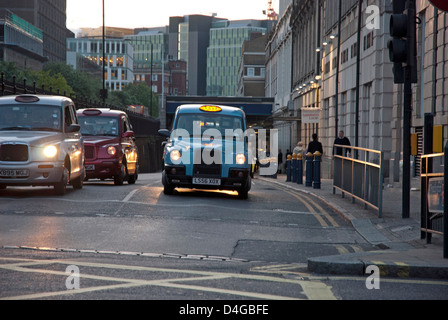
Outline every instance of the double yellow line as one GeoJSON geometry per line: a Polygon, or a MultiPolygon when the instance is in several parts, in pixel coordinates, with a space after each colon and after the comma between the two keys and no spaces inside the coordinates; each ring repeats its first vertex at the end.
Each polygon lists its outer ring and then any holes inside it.
{"type": "Polygon", "coordinates": [[[327,227],[331,226],[337,228],[341,226],[335,221],[333,217],[314,200],[307,196],[279,186],[275,186],[280,190],[285,192],[291,195],[298,200],[304,204],[309,211],[316,219],[320,223],[322,227],[327,227]]]}

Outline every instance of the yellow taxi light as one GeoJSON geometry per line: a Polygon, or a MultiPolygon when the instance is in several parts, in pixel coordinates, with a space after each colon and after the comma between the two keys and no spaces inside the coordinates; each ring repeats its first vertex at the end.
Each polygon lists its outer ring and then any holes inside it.
{"type": "Polygon", "coordinates": [[[221,112],[222,110],[222,108],[217,106],[210,106],[204,105],[206,106],[201,106],[200,109],[201,111],[208,112],[221,112]]]}

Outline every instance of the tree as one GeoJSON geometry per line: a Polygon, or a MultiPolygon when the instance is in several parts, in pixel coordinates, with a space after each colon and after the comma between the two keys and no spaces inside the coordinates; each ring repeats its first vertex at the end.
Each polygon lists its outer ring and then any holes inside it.
{"type": "Polygon", "coordinates": [[[28,86],[32,86],[33,82],[36,82],[36,87],[41,88],[44,84],[46,92],[52,88],[53,93],[56,94],[58,89],[61,95],[65,93],[67,95],[74,93],[73,89],[71,87],[67,82],[65,78],[62,74],[58,73],[54,73],[52,74],[48,71],[19,70],[14,62],[0,62],[0,72],[4,72],[5,80],[11,81],[14,76],[16,76],[16,82],[21,84],[25,78],[28,86]]]}
{"type": "Polygon", "coordinates": [[[149,109],[151,105],[151,95],[152,97],[152,113],[148,112],[154,117],[158,117],[158,96],[151,92],[151,90],[145,82],[141,82],[136,84],[130,84],[124,87],[122,91],[116,91],[110,92],[107,104],[113,105],[125,108],[129,105],[142,105],[149,109]]]}
{"type": "Polygon", "coordinates": [[[52,75],[60,74],[66,79],[68,84],[73,88],[73,92],[75,96],[93,100],[95,101],[99,101],[99,93],[102,86],[101,79],[97,79],[82,71],[73,69],[72,66],[57,62],[52,62],[45,64],[44,71],[48,71],[52,75]]]}

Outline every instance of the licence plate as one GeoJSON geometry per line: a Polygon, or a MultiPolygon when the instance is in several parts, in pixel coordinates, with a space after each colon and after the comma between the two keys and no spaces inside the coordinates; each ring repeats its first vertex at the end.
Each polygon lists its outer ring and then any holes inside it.
{"type": "Polygon", "coordinates": [[[85,169],[88,171],[94,171],[95,169],[95,165],[85,165],[85,169]]]}
{"type": "Polygon", "coordinates": [[[221,184],[221,179],[205,178],[193,178],[193,184],[202,185],[220,186],[221,184]]]}
{"type": "Polygon", "coordinates": [[[27,177],[29,176],[29,170],[27,169],[0,169],[0,177],[14,178],[27,177]]]}

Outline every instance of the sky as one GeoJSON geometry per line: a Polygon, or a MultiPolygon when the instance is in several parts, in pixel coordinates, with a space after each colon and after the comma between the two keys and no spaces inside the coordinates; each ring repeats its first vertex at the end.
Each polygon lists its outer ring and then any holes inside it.
{"type": "MultiPolygon", "coordinates": [[[[166,0],[105,0],[105,26],[128,28],[155,27],[169,25],[169,16],[182,16],[192,14],[199,14],[210,15],[216,12],[218,17],[225,18],[230,20],[251,19],[266,19],[262,12],[268,8],[268,0],[166,0]]],[[[67,0],[67,28],[75,32],[83,27],[90,28],[96,28],[102,26],[102,0],[67,0]]],[[[273,0],[274,9],[278,12],[278,0],[273,0]]]]}

